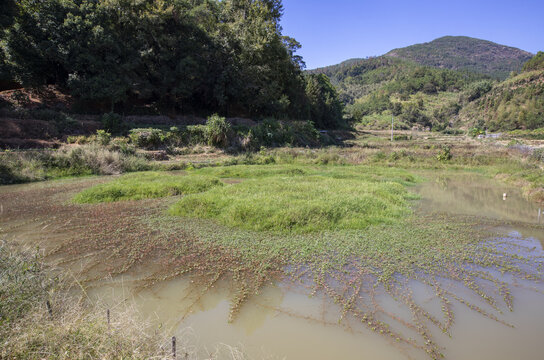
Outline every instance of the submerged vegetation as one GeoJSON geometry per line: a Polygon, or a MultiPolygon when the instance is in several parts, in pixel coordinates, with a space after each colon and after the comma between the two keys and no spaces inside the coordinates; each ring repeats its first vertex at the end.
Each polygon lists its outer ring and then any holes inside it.
{"type": "Polygon", "coordinates": [[[259,294],[265,284],[282,281],[302,289],[308,295],[322,296],[341,307],[339,325],[355,320],[369,329],[385,336],[398,346],[426,352],[432,358],[441,358],[442,348],[434,334],[436,329],[451,335],[455,318],[454,306],[460,305],[502,324],[501,312],[513,308],[513,285],[499,274],[504,273],[521,281],[541,282],[542,257],[532,255],[523,243],[505,244],[495,240],[497,223],[489,219],[420,212],[413,207],[412,185],[422,181],[419,170],[467,171],[493,177],[502,174],[532,190],[538,190],[543,177],[539,153],[527,154],[515,147],[488,145],[469,139],[461,141],[458,137],[422,138],[415,133],[399,135],[393,143],[377,134],[361,133],[346,146],[322,149],[294,148],[262,149],[258,152],[228,156],[220,161],[184,165],[184,172],[142,172],[111,178],[68,180],[6,191],[0,194],[4,209],[3,220],[8,224],[31,218],[54,224],[51,228],[63,235],[63,240],[50,245],[47,254],[62,259],[56,264],[63,267],[78,266],[82,285],[92,285],[97,279],[125,274],[151,261],[157,262],[158,267],[137,282],[143,288],[183,275],[190,277],[203,293],[222,280],[232,284],[230,318],[233,322],[246,300],[259,294]],[[432,291],[442,310],[441,316],[411,294],[416,281],[432,291]],[[406,318],[393,314],[377,300],[385,295],[393,298],[410,316],[406,318]]]}
{"type": "MultiPolygon", "coordinates": [[[[55,275],[59,270],[48,268],[39,252],[28,252],[17,249],[11,244],[1,243],[0,248],[0,346],[0,358],[29,360],[38,359],[64,360],[85,359],[166,359],[172,357],[171,338],[167,337],[164,330],[147,323],[132,307],[121,304],[110,310],[99,303],[91,301],[76,277],[65,275],[55,275]]],[[[208,349],[206,359],[225,359],[242,360],[246,356],[239,350],[224,344],[222,348],[208,349]]],[[[187,359],[197,359],[201,358],[197,348],[190,339],[178,338],[176,353],[187,359]]]]}

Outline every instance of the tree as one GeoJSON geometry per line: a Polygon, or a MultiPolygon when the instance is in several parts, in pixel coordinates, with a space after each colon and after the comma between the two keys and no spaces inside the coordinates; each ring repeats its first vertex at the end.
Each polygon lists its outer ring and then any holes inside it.
{"type": "Polygon", "coordinates": [[[283,35],[279,24],[283,11],[281,0],[139,0],[20,0],[14,22],[7,31],[6,48],[17,79],[26,86],[56,85],[80,100],[100,106],[102,110],[113,111],[115,106],[129,107],[135,103],[151,106],[162,112],[216,112],[228,115],[305,119],[308,115],[302,57],[295,55],[301,44],[283,35]]]}
{"type": "Polygon", "coordinates": [[[17,6],[15,0],[3,0],[0,3],[0,31],[5,29],[12,25],[17,11],[17,6]]]}
{"type": "Polygon", "coordinates": [[[338,98],[336,90],[326,75],[322,74],[314,74],[306,76],[306,93],[310,106],[310,120],[319,128],[338,128],[342,123],[343,107],[338,98]]]}

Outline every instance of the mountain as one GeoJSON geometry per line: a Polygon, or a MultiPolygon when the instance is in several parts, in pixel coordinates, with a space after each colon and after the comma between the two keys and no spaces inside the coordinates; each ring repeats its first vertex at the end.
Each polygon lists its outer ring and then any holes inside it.
{"type": "Polygon", "coordinates": [[[445,36],[424,44],[417,44],[402,48],[392,50],[385,55],[391,57],[399,58],[413,61],[422,65],[457,70],[465,70],[488,75],[501,80],[506,79],[511,72],[521,70],[523,64],[533,56],[533,54],[516,48],[498,44],[489,41],[463,36],[445,36]]]}
{"type": "Polygon", "coordinates": [[[422,127],[431,127],[442,130],[450,126],[450,117],[457,115],[459,109],[456,103],[461,92],[469,85],[473,83],[484,82],[490,87],[492,82],[489,76],[466,71],[460,71],[424,66],[412,61],[386,56],[364,59],[353,59],[343,63],[310,71],[310,73],[322,73],[330,77],[332,82],[336,87],[340,98],[346,105],[346,112],[354,120],[371,128],[381,128],[389,126],[392,115],[396,117],[401,128],[422,127]]]}
{"type": "Polygon", "coordinates": [[[533,56],[528,52],[478,39],[448,36],[426,43],[393,50],[382,56],[363,59],[350,59],[341,63],[308,71],[327,75],[336,87],[340,98],[346,105],[346,112],[355,121],[370,128],[384,128],[389,127],[392,115],[400,128],[424,127],[436,130],[446,130],[458,127],[479,126],[493,130],[544,127],[544,53],[533,56]]]}

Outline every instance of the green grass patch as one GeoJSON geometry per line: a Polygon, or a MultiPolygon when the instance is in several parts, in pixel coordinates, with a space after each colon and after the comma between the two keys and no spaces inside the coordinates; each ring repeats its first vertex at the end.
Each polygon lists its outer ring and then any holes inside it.
{"type": "Polygon", "coordinates": [[[199,193],[186,196],[170,209],[172,214],[196,218],[214,219],[222,224],[247,230],[300,233],[327,230],[363,229],[373,224],[389,224],[410,213],[408,200],[416,197],[403,186],[415,182],[415,178],[406,172],[397,169],[335,166],[324,167],[314,166],[235,166],[228,168],[205,168],[197,172],[227,177],[236,177],[246,179],[241,182],[199,193]]]}
{"type": "Polygon", "coordinates": [[[136,200],[197,193],[205,191],[223,184],[219,179],[202,175],[192,175],[188,176],[181,174],[175,175],[163,172],[146,172],[125,175],[107,183],[98,185],[85,190],[77,194],[73,200],[77,203],[90,203],[111,202],[125,200],[136,200]]]}

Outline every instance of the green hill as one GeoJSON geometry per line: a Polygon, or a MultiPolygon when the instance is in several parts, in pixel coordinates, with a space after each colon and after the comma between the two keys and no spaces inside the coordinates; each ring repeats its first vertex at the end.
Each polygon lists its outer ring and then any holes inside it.
{"type": "Polygon", "coordinates": [[[494,130],[531,129],[544,126],[544,53],[540,52],[533,57],[528,52],[482,40],[466,37],[446,36],[430,42],[393,50],[383,56],[364,59],[351,59],[338,64],[312,70],[308,72],[326,74],[337,88],[341,99],[346,105],[347,115],[357,122],[371,128],[384,128],[390,126],[391,117],[395,116],[398,126],[406,128],[419,127],[428,127],[434,130],[446,130],[460,127],[477,126],[494,130]]]}
{"type": "Polygon", "coordinates": [[[405,128],[418,127],[431,127],[442,130],[450,126],[450,117],[457,114],[459,110],[459,95],[471,84],[478,82],[492,83],[489,76],[470,72],[436,68],[420,65],[414,62],[387,56],[383,56],[374,58],[349,60],[343,63],[310,71],[312,73],[322,73],[330,77],[332,83],[336,85],[341,100],[347,105],[346,110],[348,114],[353,120],[373,128],[389,127],[391,116],[396,116],[400,126],[405,128]]]}
{"type": "Polygon", "coordinates": [[[499,131],[521,129],[535,129],[544,127],[544,61],[543,63],[544,53],[539,53],[534,59],[529,61],[524,68],[528,70],[497,84],[483,96],[467,104],[459,113],[459,118],[461,122],[469,125],[488,129],[492,131],[499,131]]]}
{"type": "Polygon", "coordinates": [[[386,54],[386,56],[399,58],[416,62],[422,65],[458,70],[466,70],[489,75],[495,78],[504,79],[513,71],[517,71],[521,70],[523,64],[533,56],[531,53],[515,48],[494,43],[489,41],[462,36],[445,36],[427,43],[419,44],[392,50],[386,54]]]}

